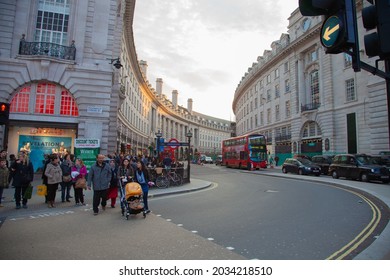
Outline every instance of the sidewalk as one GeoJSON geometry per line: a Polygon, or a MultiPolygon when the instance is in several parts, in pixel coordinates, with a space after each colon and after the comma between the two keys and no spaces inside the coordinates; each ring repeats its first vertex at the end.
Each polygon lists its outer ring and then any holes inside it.
{"type": "MultiPolygon", "coordinates": [[[[210,187],[213,184],[210,182],[192,178],[190,183],[184,184],[181,186],[169,187],[165,189],[158,189],[157,187],[153,187],[149,189],[149,196],[150,198],[175,194],[195,191],[210,187]]],[[[33,210],[38,210],[42,209],[47,210],[47,205],[43,202],[45,202],[45,197],[36,195],[36,186],[41,185],[42,183],[41,174],[37,173],[34,177],[34,181],[31,183],[34,187],[32,198],[27,202],[28,209],[33,210]]],[[[15,203],[13,200],[14,192],[14,188],[10,187],[10,188],[4,190],[3,195],[4,199],[2,200],[3,208],[0,208],[0,216],[8,216],[9,214],[16,215],[20,211],[22,212],[26,210],[22,209],[15,211],[15,203]]],[[[71,202],[61,202],[61,190],[56,193],[55,207],[62,209],[77,207],[75,205],[74,198],[71,198],[71,202]]],[[[84,200],[88,207],[92,207],[93,190],[84,190],[84,200]]],[[[120,208],[119,195],[118,195],[116,207],[120,208]]],[[[72,197],[74,196],[73,188],[70,193],[72,197]]]]}

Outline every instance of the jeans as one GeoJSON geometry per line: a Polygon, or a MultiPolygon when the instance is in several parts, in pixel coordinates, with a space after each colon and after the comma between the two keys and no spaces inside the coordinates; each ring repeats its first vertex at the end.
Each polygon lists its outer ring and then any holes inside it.
{"type": "Polygon", "coordinates": [[[71,181],[69,182],[62,182],[60,183],[61,187],[61,196],[62,202],[67,201],[70,199],[70,191],[72,186],[72,182],[71,181]]]}
{"type": "Polygon", "coordinates": [[[140,183],[142,190],[143,194],[144,210],[149,210],[148,205],[148,192],[149,188],[147,183],[142,183],[141,185],[140,183]]]}
{"type": "Polygon", "coordinates": [[[74,191],[75,203],[82,203],[83,205],[84,201],[83,188],[74,188],[74,191]]]}

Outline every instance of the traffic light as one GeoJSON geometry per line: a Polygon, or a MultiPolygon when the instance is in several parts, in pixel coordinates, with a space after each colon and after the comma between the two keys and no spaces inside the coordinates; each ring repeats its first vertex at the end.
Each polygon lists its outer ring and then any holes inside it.
{"type": "Polygon", "coordinates": [[[326,53],[331,54],[336,54],[344,52],[350,54],[352,57],[354,71],[360,71],[360,59],[357,28],[356,15],[355,0],[299,0],[299,7],[300,11],[303,16],[317,16],[321,15],[326,16],[321,29],[320,38],[321,43],[326,49],[326,53]]]}
{"type": "MultiPolygon", "coordinates": [[[[363,9],[362,12],[363,26],[368,30],[377,29],[377,32],[372,33],[364,36],[364,41],[366,53],[369,57],[379,56],[382,59],[390,58],[390,0],[375,0],[375,5],[371,5],[363,9]]],[[[370,4],[374,4],[374,0],[369,0],[370,4]]]]}
{"type": "Polygon", "coordinates": [[[9,104],[7,103],[0,102],[0,125],[3,125],[8,123],[9,117],[9,104]]]}

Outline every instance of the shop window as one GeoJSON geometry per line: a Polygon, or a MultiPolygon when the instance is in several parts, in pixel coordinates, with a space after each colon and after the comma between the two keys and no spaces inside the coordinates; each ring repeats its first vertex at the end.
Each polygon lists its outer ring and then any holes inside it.
{"type": "Polygon", "coordinates": [[[32,84],[21,89],[13,98],[11,102],[10,112],[15,113],[30,113],[50,115],[75,116],[79,115],[77,104],[73,96],[64,88],[58,85],[47,83],[41,83],[37,84],[32,84]]]}
{"type": "Polygon", "coordinates": [[[78,116],[78,109],[76,103],[74,99],[68,91],[64,90],[62,90],[61,95],[61,103],[60,114],[63,115],[74,116],[78,116]]]}
{"type": "Polygon", "coordinates": [[[28,113],[29,111],[29,104],[30,98],[31,86],[25,86],[19,93],[14,96],[11,102],[10,111],[10,112],[15,113],[28,113]]]}

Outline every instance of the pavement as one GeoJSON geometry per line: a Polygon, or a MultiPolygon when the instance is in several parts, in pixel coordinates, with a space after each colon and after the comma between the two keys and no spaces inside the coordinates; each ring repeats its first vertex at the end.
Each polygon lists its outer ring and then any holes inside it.
{"type": "MultiPolygon", "coordinates": [[[[243,171],[243,172],[259,176],[266,176],[285,177],[293,179],[327,183],[339,187],[347,187],[364,191],[381,200],[390,208],[390,184],[363,183],[358,181],[342,180],[335,180],[328,176],[312,177],[314,176],[301,176],[293,174],[282,174],[280,166],[270,169],[266,169],[254,171],[243,171]]],[[[371,245],[354,258],[361,260],[390,260],[390,223],[388,223],[382,233],[376,239],[371,245]]],[[[149,195],[151,198],[190,192],[197,191],[211,187],[214,183],[196,178],[191,178],[191,182],[180,186],[163,189],[159,189],[154,187],[150,188],[149,195]]],[[[4,207],[0,208],[0,222],[4,223],[5,217],[14,217],[19,213],[23,213],[27,209],[15,210],[15,204],[12,200],[14,188],[4,189],[3,197],[4,195],[3,203],[4,207]]],[[[28,210],[44,210],[48,209],[43,197],[36,194],[34,189],[32,198],[28,202],[28,210]]],[[[74,208],[74,201],[62,203],[58,202],[61,198],[61,192],[57,192],[56,199],[56,210],[70,209],[74,208]]],[[[236,259],[240,256],[234,255],[225,248],[222,247],[213,249],[219,250],[219,254],[212,252],[217,255],[219,259],[236,259]]],[[[86,204],[90,207],[92,203],[92,196],[93,192],[88,190],[84,192],[86,204]]],[[[40,174],[36,174],[33,183],[33,187],[41,184],[40,174]]],[[[144,234],[148,232],[144,230],[144,234]]],[[[71,194],[73,197],[73,190],[71,194]]]]}

